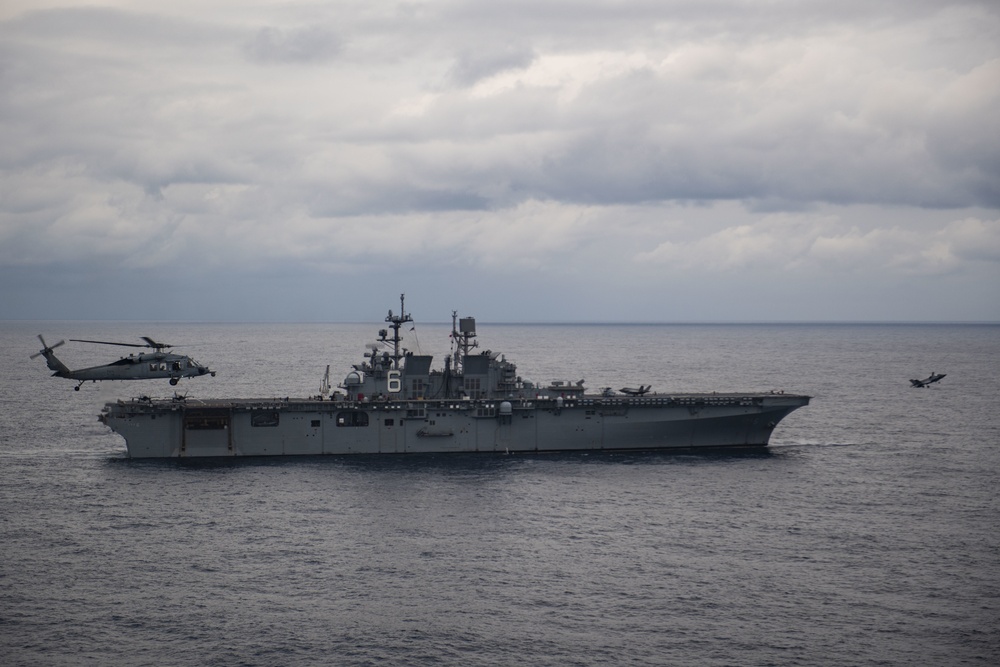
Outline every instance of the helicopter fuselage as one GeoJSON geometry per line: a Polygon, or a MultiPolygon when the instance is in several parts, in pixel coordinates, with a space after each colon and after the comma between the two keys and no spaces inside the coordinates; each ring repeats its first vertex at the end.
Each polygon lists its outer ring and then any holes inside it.
{"type": "MultiPolygon", "coordinates": [[[[208,374],[214,376],[215,372],[186,356],[163,351],[164,346],[148,338],[146,347],[157,347],[154,352],[133,354],[108,364],[73,370],[56,357],[53,350],[66,342],[61,341],[51,346],[47,345],[41,335],[39,336],[44,348],[31,357],[43,356],[49,369],[53,371],[53,376],[75,380],[80,383],[74,389],[79,390],[80,386],[88,381],[160,379],[169,379],[170,385],[176,385],[180,378],[201,376],[208,374]]],[[[110,343],[102,341],[81,341],[85,342],[136,347],[142,347],[141,345],[110,343]]]]}
{"type": "Polygon", "coordinates": [[[58,370],[52,375],[82,381],[152,379],[179,379],[185,377],[195,377],[211,373],[208,369],[187,356],[169,353],[146,353],[135,355],[129,355],[109,364],[74,370],[58,370]]]}

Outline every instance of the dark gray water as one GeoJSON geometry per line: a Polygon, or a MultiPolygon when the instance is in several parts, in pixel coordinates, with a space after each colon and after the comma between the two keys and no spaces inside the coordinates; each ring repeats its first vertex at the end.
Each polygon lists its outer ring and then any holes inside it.
{"type": "MultiPolygon", "coordinates": [[[[1000,327],[891,325],[547,326],[478,326],[483,347],[507,353],[527,379],[587,380],[588,387],[652,384],[658,390],[782,389],[812,394],[815,401],[780,424],[766,453],[692,455],[434,456],[411,458],[319,458],[209,462],[153,462],[124,460],[124,443],[95,420],[103,401],[137,393],[170,394],[167,384],[92,384],[75,393],[70,381],[48,377],[35,336],[133,340],[142,335],[190,345],[182,350],[218,370],[219,376],[182,381],[181,389],[200,396],[275,396],[315,394],[327,363],[338,381],[381,325],[209,325],[0,322],[0,664],[9,665],[537,665],[899,665],[993,665],[1000,659],[1000,327]],[[949,375],[932,389],[911,389],[907,380],[935,371],[949,375]]],[[[71,343],[56,351],[72,368],[107,361],[118,352],[71,343]]],[[[425,353],[447,353],[447,326],[417,326],[425,353]]]]}

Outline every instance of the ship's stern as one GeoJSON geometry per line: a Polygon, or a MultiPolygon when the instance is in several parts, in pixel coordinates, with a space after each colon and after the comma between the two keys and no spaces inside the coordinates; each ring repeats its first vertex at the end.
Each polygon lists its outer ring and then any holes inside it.
{"type": "Polygon", "coordinates": [[[181,441],[181,418],[178,412],[155,410],[153,406],[137,401],[127,402],[119,400],[105,405],[98,419],[125,440],[127,454],[129,458],[169,458],[179,456],[181,441]]]}

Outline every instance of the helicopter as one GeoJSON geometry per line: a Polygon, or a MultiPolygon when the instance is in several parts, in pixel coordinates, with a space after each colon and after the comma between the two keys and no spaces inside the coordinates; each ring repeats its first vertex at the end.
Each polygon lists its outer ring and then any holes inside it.
{"type": "Polygon", "coordinates": [[[146,344],[125,343],[77,339],[69,339],[75,342],[154,349],[153,352],[133,354],[108,364],[75,370],[71,370],[55,356],[53,350],[67,342],[63,339],[51,346],[47,345],[43,337],[39,334],[43,349],[29,358],[43,356],[54,376],[77,380],[76,392],[87,381],[156,379],[169,378],[170,385],[176,385],[181,377],[195,377],[208,374],[214,377],[217,373],[186,356],[163,351],[173,346],[157,342],[148,337],[142,337],[146,344]]]}

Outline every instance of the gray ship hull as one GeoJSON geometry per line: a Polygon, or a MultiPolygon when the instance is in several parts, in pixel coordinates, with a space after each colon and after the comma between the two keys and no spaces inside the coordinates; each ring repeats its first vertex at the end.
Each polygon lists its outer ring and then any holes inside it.
{"type": "Polygon", "coordinates": [[[143,398],[106,404],[99,419],[125,439],[129,458],[147,458],[494,452],[606,451],[748,447],[765,447],[779,420],[810,401],[808,396],[776,393],[754,394],[713,394],[614,396],[584,395],[571,398],[547,397],[530,400],[474,400],[358,401],[303,399],[151,400],[143,398]]]}

